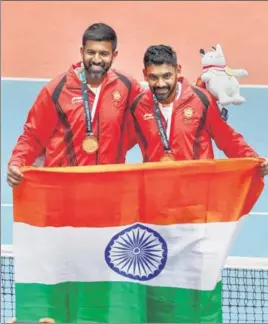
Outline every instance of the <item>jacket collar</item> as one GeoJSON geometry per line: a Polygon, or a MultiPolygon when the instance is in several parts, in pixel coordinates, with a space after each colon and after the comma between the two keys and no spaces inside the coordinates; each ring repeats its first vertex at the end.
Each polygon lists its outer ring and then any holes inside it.
{"type": "MultiPolygon", "coordinates": [[[[78,62],[78,63],[72,65],[67,72],[67,76],[66,83],[67,88],[79,89],[81,88],[80,83],[78,76],[79,71],[81,71],[82,67],[82,62],[78,62]]],[[[115,70],[111,68],[107,73],[102,84],[102,88],[106,86],[117,79],[118,79],[118,76],[115,70]]]]}
{"type": "MultiPolygon", "coordinates": [[[[177,82],[181,82],[182,86],[181,90],[181,94],[179,98],[174,102],[174,108],[176,109],[187,101],[193,96],[194,96],[194,93],[188,81],[184,77],[180,77],[177,82]]],[[[147,89],[142,97],[140,102],[145,105],[151,107],[153,107],[153,95],[150,89],[147,89]]]]}

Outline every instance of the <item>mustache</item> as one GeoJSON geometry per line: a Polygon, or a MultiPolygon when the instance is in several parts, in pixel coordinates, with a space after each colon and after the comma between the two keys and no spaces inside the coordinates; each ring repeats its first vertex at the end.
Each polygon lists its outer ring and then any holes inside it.
{"type": "Polygon", "coordinates": [[[87,71],[90,72],[91,68],[95,66],[101,67],[105,72],[106,70],[106,68],[105,63],[101,62],[102,63],[98,63],[90,62],[86,64],[85,63],[84,61],[84,66],[87,71]]]}
{"type": "Polygon", "coordinates": [[[169,90],[172,88],[168,86],[164,86],[166,87],[153,87],[154,90],[169,90]]]}
{"type": "Polygon", "coordinates": [[[105,63],[101,62],[99,63],[89,62],[88,66],[90,67],[95,66],[99,66],[103,68],[105,68],[105,63]]]}
{"type": "Polygon", "coordinates": [[[89,66],[96,66],[105,67],[105,63],[101,62],[102,63],[89,63],[89,66]]]}

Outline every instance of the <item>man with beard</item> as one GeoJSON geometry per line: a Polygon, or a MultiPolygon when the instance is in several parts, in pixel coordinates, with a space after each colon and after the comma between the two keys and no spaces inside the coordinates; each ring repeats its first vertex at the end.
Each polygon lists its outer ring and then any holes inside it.
{"type": "Polygon", "coordinates": [[[28,114],[23,133],[18,140],[8,164],[8,184],[13,187],[21,181],[23,176],[20,170],[22,166],[31,166],[43,153],[44,157],[44,166],[48,167],[71,166],[80,166],[102,164],[124,163],[127,151],[135,144],[135,132],[129,107],[134,99],[142,90],[140,84],[135,80],[110,68],[117,56],[117,37],[115,32],[109,25],[98,23],[90,26],[83,34],[81,53],[82,61],[71,66],[67,72],[57,77],[44,86],[28,114]]]}
{"type": "MultiPolygon", "coordinates": [[[[258,157],[258,154],[246,143],[241,134],[239,134],[222,119],[215,98],[205,89],[200,88],[196,86],[191,86],[185,78],[181,76],[181,67],[177,62],[177,57],[175,52],[171,47],[163,45],[149,47],[144,56],[144,76],[150,88],[137,96],[131,109],[137,129],[139,130],[137,134],[138,142],[143,155],[144,162],[154,162],[164,160],[177,160],[210,159],[214,158],[212,143],[213,138],[216,144],[225,154],[228,158],[251,157],[258,157]]],[[[268,160],[267,158],[261,167],[261,172],[264,176],[268,174],[268,160]]]]}

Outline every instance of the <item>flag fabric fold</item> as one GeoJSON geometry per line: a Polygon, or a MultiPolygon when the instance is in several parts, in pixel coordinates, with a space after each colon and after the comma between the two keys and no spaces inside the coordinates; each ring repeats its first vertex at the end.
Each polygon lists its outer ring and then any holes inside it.
{"type": "Polygon", "coordinates": [[[221,273],[230,248],[243,219],[251,210],[258,199],[264,187],[263,180],[259,173],[260,159],[247,158],[243,159],[192,161],[157,163],[60,168],[25,168],[23,181],[14,191],[14,235],[16,306],[16,317],[18,321],[36,321],[44,317],[52,318],[59,323],[106,322],[115,323],[169,323],[222,322],[221,295],[221,273]]]}

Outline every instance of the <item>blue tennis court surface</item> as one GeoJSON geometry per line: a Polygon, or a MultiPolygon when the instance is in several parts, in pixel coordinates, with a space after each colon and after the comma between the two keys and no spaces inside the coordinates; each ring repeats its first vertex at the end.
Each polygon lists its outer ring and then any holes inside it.
{"type": "MultiPolygon", "coordinates": [[[[1,103],[2,107],[1,114],[2,125],[1,130],[1,175],[2,179],[1,186],[1,244],[12,244],[12,192],[6,182],[7,163],[12,149],[16,142],[17,138],[20,134],[28,111],[35,99],[42,86],[47,82],[43,80],[26,80],[6,79],[1,81],[2,90],[1,103]]],[[[229,107],[230,116],[228,121],[237,131],[242,133],[247,141],[261,156],[268,157],[267,127],[268,121],[268,86],[264,87],[244,87],[241,89],[242,95],[246,97],[247,101],[244,105],[236,107],[229,107]]],[[[262,195],[252,211],[252,214],[247,217],[233,246],[230,255],[239,256],[251,256],[268,257],[268,190],[266,187],[262,195]]],[[[127,156],[127,162],[141,162],[141,155],[137,146],[127,156]]],[[[223,153],[216,150],[216,157],[219,158],[225,157],[223,153]]],[[[267,178],[265,182],[267,185],[267,178]]]]}

